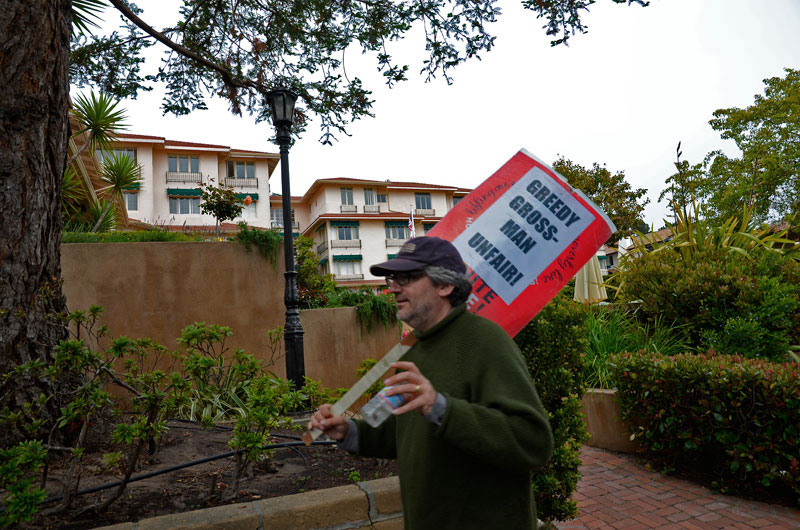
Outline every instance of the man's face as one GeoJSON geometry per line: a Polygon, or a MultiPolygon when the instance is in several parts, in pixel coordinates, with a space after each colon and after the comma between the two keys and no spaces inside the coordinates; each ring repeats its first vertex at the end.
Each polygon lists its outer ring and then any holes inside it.
{"type": "Polygon", "coordinates": [[[410,279],[401,274],[397,274],[401,281],[394,281],[390,283],[389,290],[395,297],[397,304],[397,315],[399,319],[418,331],[425,331],[447,315],[451,308],[449,301],[447,297],[453,290],[453,285],[436,286],[427,275],[412,275],[410,279]],[[405,283],[406,278],[410,281],[405,283]]]}

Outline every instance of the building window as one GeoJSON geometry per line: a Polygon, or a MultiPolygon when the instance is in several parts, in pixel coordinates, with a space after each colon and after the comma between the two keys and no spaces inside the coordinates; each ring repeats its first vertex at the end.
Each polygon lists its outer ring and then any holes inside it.
{"type": "Polygon", "coordinates": [[[257,201],[253,201],[248,205],[242,205],[243,207],[241,215],[242,218],[251,218],[249,219],[257,218],[257,201]]]}
{"type": "Polygon", "coordinates": [[[361,261],[334,261],[335,273],[338,276],[352,276],[361,274],[361,261]]]}
{"type": "Polygon", "coordinates": [[[365,205],[375,205],[376,203],[376,194],[374,189],[369,188],[365,188],[364,193],[365,205]]]}
{"type": "Polygon", "coordinates": [[[138,211],[138,192],[123,192],[123,195],[127,211],[138,211]]]}
{"type": "Polygon", "coordinates": [[[242,162],[229,160],[227,163],[227,168],[228,178],[245,179],[255,179],[255,166],[254,162],[242,162]]]}
{"type": "Polygon", "coordinates": [[[338,226],[336,228],[337,240],[355,240],[359,239],[358,226],[338,226]]]}
{"type": "Polygon", "coordinates": [[[136,148],[115,148],[117,149],[103,150],[96,150],[96,155],[101,164],[107,159],[114,155],[118,157],[125,155],[129,156],[132,160],[136,161],[136,148]]]}
{"type": "Polygon", "coordinates": [[[416,209],[432,209],[431,204],[431,200],[430,193],[415,193],[416,209]]]}
{"type": "Polygon", "coordinates": [[[453,206],[457,205],[461,200],[464,197],[460,197],[460,196],[458,197],[453,197],[453,206]]]}
{"type": "Polygon", "coordinates": [[[168,172],[194,173],[199,173],[199,160],[197,156],[179,155],[173,155],[168,157],[168,172]]]}
{"type": "Polygon", "coordinates": [[[170,197],[169,202],[170,214],[201,214],[200,203],[200,198],[194,198],[190,197],[186,198],[182,197],[170,197]]]}
{"type": "Polygon", "coordinates": [[[408,225],[400,223],[392,224],[387,224],[385,228],[386,230],[386,239],[394,239],[405,240],[409,238],[410,236],[408,225]]]}
{"type": "Polygon", "coordinates": [[[353,205],[353,192],[352,188],[341,188],[341,200],[343,205],[353,205]]]}
{"type": "MultiPolygon", "coordinates": [[[[278,227],[284,227],[283,207],[272,207],[270,211],[271,223],[273,228],[278,227]]],[[[295,224],[295,211],[292,207],[291,211],[292,223],[295,224]]]]}
{"type": "Polygon", "coordinates": [[[384,193],[380,194],[377,194],[377,202],[380,203],[386,203],[387,201],[387,195],[384,193]]]}

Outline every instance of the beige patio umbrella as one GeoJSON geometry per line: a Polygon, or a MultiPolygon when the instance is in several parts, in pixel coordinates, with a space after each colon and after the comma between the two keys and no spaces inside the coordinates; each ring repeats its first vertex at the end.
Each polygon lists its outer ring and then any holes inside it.
{"type": "Polygon", "coordinates": [[[597,303],[607,298],[606,290],[604,286],[598,257],[595,254],[578,272],[575,278],[575,289],[574,300],[580,302],[597,303]]]}

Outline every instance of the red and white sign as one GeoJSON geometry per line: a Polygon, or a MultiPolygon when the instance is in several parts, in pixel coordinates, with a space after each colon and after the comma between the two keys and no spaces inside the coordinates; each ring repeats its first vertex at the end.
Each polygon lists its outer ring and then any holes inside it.
{"type": "Polygon", "coordinates": [[[512,338],[542,309],[596,252],[616,230],[610,218],[579,190],[570,187],[567,181],[546,164],[525,150],[521,150],[501,168],[457,204],[427,235],[440,237],[453,242],[467,265],[473,290],[467,303],[468,309],[498,323],[512,338]]]}

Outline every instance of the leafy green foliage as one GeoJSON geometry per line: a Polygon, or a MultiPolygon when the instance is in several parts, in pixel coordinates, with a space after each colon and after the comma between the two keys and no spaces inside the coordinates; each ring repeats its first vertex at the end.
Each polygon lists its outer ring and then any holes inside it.
{"type": "Polygon", "coordinates": [[[777,360],[783,360],[790,345],[800,343],[800,296],[796,287],[800,282],[800,264],[775,252],[754,248],[747,255],[724,248],[709,246],[689,252],[685,247],[664,247],[663,251],[647,253],[636,259],[627,261],[618,273],[623,278],[621,296],[628,300],[641,300],[640,315],[649,323],[659,320],[683,326],[693,349],[700,351],[711,349],[726,353],[777,360]]]}
{"type": "Polygon", "coordinates": [[[362,331],[371,332],[376,321],[388,329],[393,326],[399,325],[396,315],[396,304],[393,296],[387,293],[377,295],[365,288],[355,290],[338,288],[329,298],[327,307],[345,307],[352,306],[356,307],[356,312],[362,331]]]}
{"type": "Polygon", "coordinates": [[[72,232],[64,231],[61,235],[61,243],[108,243],[131,242],[200,241],[204,240],[205,236],[199,235],[187,234],[179,232],[172,232],[165,230],[147,230],[143,231],[125,231],[103,232],[96,233],[88,232],[72,232]]]}
{"type": "Polygon", "coordinates": [[[324,308],[328,301],[329,296],[335,291],[336,287],[334,276],[330,274],[323,275],[319,272],[318,255],[313,251],[314,240],[305,236],[300,236],[295,241],[295,246],[298,294],[300,307],[306,309],[324,308]]]}
{"type": "MultiPolygon", "coordinates": [[[[355,374],[359,380],[379,362],[373,358],[367,358],[360,362],[355,374]]],[[[364,395],[369,400],[382,390],[385,386],[379,378],[365,391],[364,395]]]]}
{"type": "Polygon", "coordinates": [[[586,168],[563,157],[553,163],[553,168],[559,173],[566,178],[570,185],[581,190],[606,213],[614,223],[618,230],[609,240],[608,244],[614,244],[621,238],[631,235],[641,221],[645,207],[649,202],[646,189],[633,189],[625,179],[624,171],[612,174],[609,170],[597,163],[593,164],[591,168],[586,168]]]}
{"type": "Polygon", "coordinates": [[[37,507],[47,496],[47,492],[35,485],[32,476],[41,469],[44,464],[47,453],[40,441],[25,441],[9,448],[0,448],[0,489],[4,490],[3,503],[4,509],[0,514],[0,528],[5,528],[13,525],[30,521],[37,511],[37,507]]]}
{"type": "Polygon", "coordinates": [[[625,352],[644,351],[673,355],[686,352],[689,348],[688,343],[680,326],[666,326],[660,316],[656,316],[652,325],[639,322],[633,315],[621,310],[606,310],[601,306],[589,312],[586,323],[589,341],[584,364],[583,380],[588,388],[614,389],[615,384],[610,375],[609,359],[614,354],[625,352]]]}
{"type": "Polygon", "coordinates": [[[800,415],[800,363],[780,364],[725,355],[679,355],[671,357],[648,353],[625,353],[614,357],[612,362],[623,419],[636,426],[635,437],[646,450],[648,459],[666,470],[692,471],[710,477],[721,491],[753,495],[763,500],[789,489],[800,504],[800,437],[797,420],[800,415]]]}
{"type": "Polygon", "coordinates": [[[227,220],[232,220],[241,215],[243,207],[243,199],[238,199],[232,187],[226,186],[222,184],[218,185],[214,185],[209,183],[200,183],[200,187],[202,191],[202,200],[200,207],[203,213],[214,216],[216,220],[217,237],[219,237],[219,224],[227,220]]]}
{"type": "MultiPolygon", "coordinates": [[[[285,87],[297,92],[304,107],[297,110],[295,120],[302,129],[312,114],[319,117],[323,142],[330,143],[338,133],[346,133],[347,124],[372,114],[371,92],[359,78],[348,74],[343,49],[359,49],[373,59],[389,87],[406,79],[409,65],[395,62],[391,45],[416,28],[423,34],[425,55],[419,72],[429,80],[441,74],[449,84],[453,68],[492,49],[495,39],[487,30],[501,12],[493,0],[478,3],[461,0],[449,0],[433,3],[423,1],[341,4],[303,0],[287,3],[265,3],[260,0],[240,0],[234,3],[185,0],[176,19],[167,23],[168,29],[157,31],[133,4],[119,0],[110,2],[127,19],[125,33],[106,36],[84,35],[72,40],[71,83],[100,85],[106,93],[136,95],[148,79],[166,86],[163,111],[180,115],[206,108],[205,94],[214,94],[226,98],[233,113],[249,112],[260,122],[270,118],[266,95],[272,88],[285,87]],[[140,76],[140,53],[157,38],[170,49],[157,73],[151,77],[140,76]]],[[[547,33],[557,38],[554,43],[566,42],[571,34],[586,31],[579,17],[595,0],[558,0],[546,2],[523,0],[523,6],[548,20],[547,33]]],[[[643,0],[626,0],[644,6],[643,0]]]]}
{"type": "Polygon", "coordinates": [[[263,230],[251,228],[244,222],[238,223],[239,231],[235,236],[235,240],[245,245],[249,252],[253,245],[258,249],[259,253],[269,261],[274,267],[276,264],[278,251],[282,240],[282,236],[278,230],[263,230]]]}
{"type": "Polygon", "coordinates": [[[539,518],[543,520],[567,520],[577,516],[577,503],[572,499],[580,476],[580,447],[589,437],[580,415],[580,401],[585,389],[583,385],[583,354],[589,346],[585,324],[589,307],[558,295],[513,339],[520,348],[549,419],[554,438],[554,453],[549,463],[535,475],[533,482],[539,518]]]}

